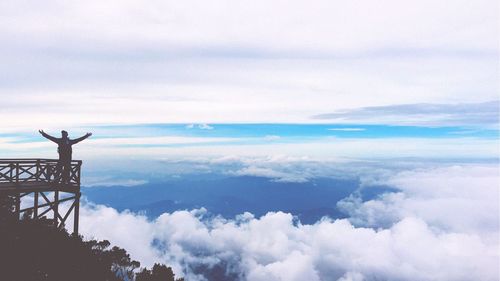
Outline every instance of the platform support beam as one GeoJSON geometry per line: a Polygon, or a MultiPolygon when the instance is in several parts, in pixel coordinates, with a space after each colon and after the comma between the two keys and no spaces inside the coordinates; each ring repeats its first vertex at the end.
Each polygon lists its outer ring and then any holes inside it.
{"type": "Polygon", "coordinates": [[[20,218],[20,207],[21,199],[19,194],[18,193],[15,197],[15,213],[17,218],[20,218]]]}
{"type": "Polygon", "coordinates": [[[38,213],[39,203],[38,205],[39,200],[39,196],[38,192],[34,192],[34,205],[33,214],[33,218],[36,219],[38,218],[38,213]]]}
{"type": "Polygon", "coordinates": [[[82,161],[78,160],[73,160],[69,168],[69,176],[68,181],[63,182],[56,180],[58,175],[58,169],[56,169],[59,163],[57,159],[0,159],[0,195],[4,195],[11,196],[14,200],[14,212],[19,220],[23,216],[28,216],[34,219],[47,219],[49,223],[58,228],[64,228],[67,220],[73,214],[73,230],[74,234],[78,234],[79,224],[79,201],[81,196],[80,189],[80,185],[81,167],[82,161]],[[68,209],[58,207],[63,202],[72,203],[68,209]],[[30,207],[25,206],[28,200],[30,203],[30,207]],[[21,209],[21,204],[25,207],[21,209]]]}
{"type": "Polygon", "coordinates": [[[57,228],[58,224],[58,216],[60,216],[59,213],[59,191],[55,191],[54,194],[54,200],[53,209],[54,217],[53,215],[54,224],[57,228]]]}
{"type": "Polygon", "coordinates": [[[79,191],[75,196],[76,196],[74,204],[74,221],[73,228],[74,226],[73,232],[74,234],[78,234],[79,226],[79,207],[80,197],[81,195],[79,191]]]}

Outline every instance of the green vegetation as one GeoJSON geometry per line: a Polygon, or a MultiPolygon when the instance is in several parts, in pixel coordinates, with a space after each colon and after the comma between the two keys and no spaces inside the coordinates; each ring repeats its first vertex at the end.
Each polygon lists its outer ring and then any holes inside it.
{"type": "Polygon", "coordinates": [[[15,215],[13,211],[14,201],[11,196],[0,196],[0,280],[19,281],[148,281],[182,281],[182,278],[176,280],[171,268],[161,264],[155,264],[151,270],[144,268],[140,270],[140,263],[131,259],[125,250],[115,246],[110,248],[110,241],[84,240],[82,236],[70,235],[65,229],[59,230],[52,226],[50,220],[34,220],[27,216],[20,220],[15,215]]]}

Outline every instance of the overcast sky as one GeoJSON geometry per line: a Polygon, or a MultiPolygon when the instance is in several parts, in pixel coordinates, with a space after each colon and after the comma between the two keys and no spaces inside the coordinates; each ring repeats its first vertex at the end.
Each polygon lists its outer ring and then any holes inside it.
{"type": "Polygon", "coordinates": [[[152,221],[127,211],[120,213],[109,207],[82,202],[81,227],[84,236],[111,240],[147,265],[160,261],[172,265],[176,273],[198,281],[190,266],[224,264],[251,280],[342,280],[498,280],[499,241],[498,166],[499,4],[497,0],[385,0],[375,1],[301,0],[224,0],[204,1],[128,0],[46,1],[0,0],[0,154],[4,157],[56,157],[55,145],[43,139],[36,131],[42,128],[53,134],[66,127],[74,138],[88,130],[96,134],[75,148],[74,159],[85,159],[85,184],[139,186],[149,181],[154,174],[230,171],[232,176],[255,176],[283,182],[304,182],[316,177],[335,176],[331,172],[343,167],[342,173],[399,189],[366,202],[353,195],[336,204],[350,216],[345,220],[324,219],[312,225],[297,224],[289,213],[270,213],[258,218],[247,212],[235,218],[204,218],[205,209],[166,213],[152,221]],[[279,129],[235,123],[330,123],[313,134],[310,125],[279,129]],[[163,131],[160,123],[183,123],[163,131]],[[412,162],[415,158],[428,160],[417,165],[412,162]],[[167,251],[152,246],[169,244],[167,251]]]}
{"type": "MultiPolygon", "coordinates": [[[[0,126],[4,130],[66,125],[125,123],[224,122],[289,122],[312,123],[325,122],[400,123],[406,107],[412,117],[423,103],[440,105],[445,115],[450,108],[457,115],[456,104],[486,105],[491,112],[492,105],[485,102],[498,100],[498,2],[494,0],[466,1],[321,1],[103,1],[0,1],[0,96],[2,100],[0,118],[10,121],[0,126]],[[368,118],[360,119],[358,114],[374,107],[407,105],[399,108],[398,115],[368,114],[368,118]],[[339,111],[344,113],[341,119],[317,118],[337,115],[339,111]]],[[[435,124],[436,112],[425,112],[417,117],[435,124]]]]}

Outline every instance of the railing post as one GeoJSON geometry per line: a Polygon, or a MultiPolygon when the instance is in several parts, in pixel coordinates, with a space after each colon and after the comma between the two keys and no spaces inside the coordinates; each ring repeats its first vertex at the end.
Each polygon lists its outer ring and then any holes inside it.
{"type": "MultiPolygon", "coordinates": [[[[16,203],[15,208],[15,212],[18,220],[20,217],[20,203],[21,198],[19,193],[16,193],[16,200],[15,198],[16,203]]],[[[15,175],[15,184],[16,188],[19,188],[19,163],[16,163],[15,168],[16,166],[15,175]]]]}
{"type": "Polygon", "coordinates": [[[20,162],[16,163],[16,170],[15,172],[16,176],[15,180],[16,182],[16,186],[18,186],[19,182],[19,175],[20,177],[19,173],[19,169],[20,163],[18,163],[20,162]]]}
{"type": "Polygon", "coordinates": [[[36,166],[35,180],[38,181],[40,180],[40,167],[41,169],[40,161],[41,160],[37,159],[36,166]]]}
{"type": "Polygon", "coordinates": [[[77,183],[78,187],[80,187],[81,181],[81,170],[82,162],[78,162],[77,167],[78,167],[77,170],[77,183]]]}
{"type": "Polygon", "coordinates": [[[47,165],[48,177],[48,181],[49,183],[54,182],[52,181],[56,179],[55,170],[54,166],[50,163],[45,164],[47,165]],[[53,177],[55,178],[52,178],[53,177]]]}
{"type": "Polygon", "coordinates": [[[14,173],[15,169],[15,164],[11,163],[10,166],[11,167],[10,172],[10,181],[11,183],[15,183],[15,178],[13,177],[15,177],[14,173]]]}

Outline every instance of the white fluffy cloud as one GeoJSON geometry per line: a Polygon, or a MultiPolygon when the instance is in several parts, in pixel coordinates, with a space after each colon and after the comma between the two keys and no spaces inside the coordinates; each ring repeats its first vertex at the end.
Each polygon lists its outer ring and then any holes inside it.
{"type": "MultiPolygon", "coordinates": [[[[351,197],[338,204],[351,215],[351,220],[361,225],[374,226],[391,224],[407,216],[418,216],[433,226],[458,232],[475,233],[482,233],[485,237],[498,235],[499,219],[500,178],[498,168],[494,165],[487,166],[473,165],[461,165],[429,170],[425,169],[401,172],[395,176],[381,180],[378,183],[396,187],[402,191],[395,193],[385,194],[379,198],[362,203],[359,198],[351,197]]],[[[378,182],[369,182],[373,184],[378,182]]]]}
{"type": "Polygon", "coordinates": [[[489,244],[478,235],[435,230],[421,219],[413,217],[404,218],[387,229],[378,229],[355,227],[346,220],[324,220],[312,225],[296,225],[291,214],[279,213],[270,213],[260,218],[254,218],[248,213],[234,220],[216,219],[202,219],[203,210],[181,211],[163,215],[153,222],[146,222],[145,218],[127,213],[118,213],[112,209],[99,206],[82,214],[89,217],[82,220],[84,234],[108,239],[128,249],[134,258],[142,259],[147,266],[156,260],[168,263],[179,273],[183,272],[192,280],[203,280],[202,276],[195,276],[194,272],[203,265],[208,273],[214,266],[223,264],[228,275],[235,275],[244,280],[334,280],[356,276],[369,280],[494,280],[498,278],[496,267],[498,261],[497,244],[489,244]],[[161,245],[159,250],[153,245],[161,245]]]}
{"type": "Polygon", "coordinates": [[[484,166],[463,166],[402,172],[384,180],[399,187],[401,192],[387,195],[375,200],[350,205],[351,219],[335,220],[324,219],[312,225],[303,225],[286,212],[269,213],[259,218],[247,213],[240,215],[233,219],[209,216],[204,209],[166,213],[151,222],[144,217],[127,212],[120,213],[103,206],[83,206],[81,222],[83,235],[107,239],[129,250],[133,257],[142,260],[147,266],[157,260],[171,265],[177,273],[187,276],[189,280],[204,280],[200,273],[201,269],[208,275],[216,268],[239,280],[460,280],[498,280],[497,264],[499,260],[498,191],[499,174],[495,168],[484,166]]]}

